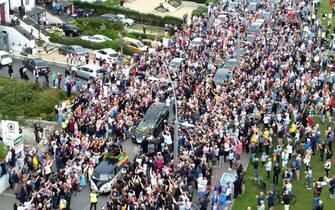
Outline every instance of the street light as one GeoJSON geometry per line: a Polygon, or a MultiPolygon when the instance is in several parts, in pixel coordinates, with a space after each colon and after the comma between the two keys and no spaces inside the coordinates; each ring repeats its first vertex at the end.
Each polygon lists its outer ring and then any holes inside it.
{"type": "MultiPolygon", "coordinates": [[[[186,127],[195,127],[194,125],[187,122],[183,122],[183,123],[178,122],[177,101],[177,99],[175,89],[175,82],[171,80],[171,76],[168,70],[166,71],[168,71],[169,79],[169,80],[157,78],[157,77],[150,76],[149,75],[148,80],[155,81],[157,81],[169,83],[171,84],[173,92],[175,113],[174,126],[174,139],[173,162],[173,166],[175,170],[177,168],[178,158],[178,152],[179,154],[178,147],[178,141],[179,137],[178,133],[179,125],[186,127]]],[[[166,105],[170,108],[169,113],[170,114],[174,113],[173,112],[173,108],[171,105],[171,100],[169,97],[166,101],[166,105]]]]}

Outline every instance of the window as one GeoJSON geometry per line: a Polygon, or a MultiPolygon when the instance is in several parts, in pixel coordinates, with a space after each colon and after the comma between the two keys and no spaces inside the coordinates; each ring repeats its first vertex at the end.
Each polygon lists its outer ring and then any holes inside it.
{"type": "Polygon", "coordinates": [[[25,5],[29,5],[29,0],[25,0],[25,5]]]}

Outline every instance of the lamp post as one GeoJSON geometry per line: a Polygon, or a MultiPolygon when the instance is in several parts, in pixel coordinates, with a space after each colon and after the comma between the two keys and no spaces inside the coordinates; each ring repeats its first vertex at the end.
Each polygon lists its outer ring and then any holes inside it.
{"type": "MultiPolygon", "coordinates": [[[[177,167],[179,151],[178,150],[178,143],[179,135],[178,133],[179,125],[186,127],[194,127],[194,125],[187,122],[179,123],[178,120],[177,100],[175,88],[175,82],[172,81],[170,73],[168,71],[169,80],[161,79],[154,77],[148,77],[148,80],[157,81],[166,82],[171,84],[173,93],[174,101],[174,117],[173,124],[174,128],[173,139],[174,148],[173,149],[173,166],[175,170],[177,167]]],[[[173,108],[171,105],[171,99],[167,99],[166,101],[166,105],[170,107],[169,113],[171,114],[173,112],[173,108]]]]}

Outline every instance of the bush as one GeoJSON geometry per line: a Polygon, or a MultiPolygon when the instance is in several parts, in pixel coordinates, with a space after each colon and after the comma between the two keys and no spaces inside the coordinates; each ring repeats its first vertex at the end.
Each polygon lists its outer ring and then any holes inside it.
{"type": "Polygon", "coordinates": [[[193,10],[192,12],[192,16],[202,16],[203,14],[208,12],[208,8],[204,6],[199,6],[198,8],[193,10]]]}
{"type": "Polygon", "coordinates": [[[5,145],[1,142],[0,145],[0,163],[2,163],[3,159],[4,161],[7,154],[7,150],[5,145]]]}
{"type": "Polygon", "coordinates": [[[97,43],[91,42],[83,40],[77,37],[57,37],[51,36],[50,39],[51,42],[58,43],[66,45],[79,45],[86,48],[95,50],[100,49],[107,48],[111,48],[117,51],[120,51],[121,49],[121,45],[123,48],[123,53],[129,55],[133,55],[134,51],[123,43],[122,44],[119,40],[105,41],[107,42],[97,43]]]}
{"type": "Polygon", "coordinates": [[[13,78],[12,79],[0,77],[0,114],[7,118],[12,119],[18,116],[23,116],[27,118],[41,118],[44,120],[55,120],[54,107],[60,101],[67,99],[64,91],[48,88],[32,82],[13,78]]]}
{"type": "Polygon", "coordinates": [[[161,16],[150,14],[141,13],[137,11],[125,8],[119,7],[114,7],[106,5],[103,3],[94,3],[94,4],[86,2],[74,1],[74,3],[75,7],[79,8],[88,9],[94,9],[97,16],[98,15],[99,15],[107,13],[120,14],[124,14],[126,17],[134,19],[135,21],[136,22],[149,25],[158,26],[164,26],[164,24],[179,25],[183,23],[182,19],[170,16],[161,17],[161,16]]]}

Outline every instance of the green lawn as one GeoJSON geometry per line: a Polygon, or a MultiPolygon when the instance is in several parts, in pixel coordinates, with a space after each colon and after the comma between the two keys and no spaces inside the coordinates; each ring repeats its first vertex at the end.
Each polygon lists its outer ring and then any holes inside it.
{"type": "MultiPolygon", "coordinates": [[[[233,207],[233,210],[246,210],[249,205],[252,209],[256,209],[256,195],[260,193],[260,189],[256,183],[255,185],[252,181],[253,173],[252,166],[250,163],[247,172],[247,176],[245,186],[245,191],[242,196],[235,200],[233,207]]],[[[312,210],[312,190],[306,190],[306,182],[304,170],[306,168],[302,165],[301,174],[301,178],[299,182],[295,180],[292,182],[293,186],[293,193],[297,198],[297,202],[295,205],[291,205],[290,209],[295,210],[295,209],[304,210],[312,210]]],[[[319,151],[313,156],[311,166],[312,164],[313,178],[317,179],[322,176],[325,176],[325,171],[323,165],[320,161],[319,151]]],[[[335,200],[329,198],[328,186],[324,186],[321,195],[321,199],[324,203],[324,210],[334,210],[335,200]]],[[[271,174],[271,178],[267,180],[266,177],[265,166],[264,168],[260,163],[259,174],[262,179],[267,181],[267,189],[269,190],[271,186],[272,178],[272,172],[271,174]]],[[[329,125],[319,123],[322,133],[322,137],[324,140],[324,132],[329,125]]],[[[277,190],[282,190],[282,179],[280,178],[277,187],[276,185],[277,190]]],[[[335,175],[335,168],[332,164],[332,169],[329,175],[335,175]]],[[[274,208],[275,210],[284,209],[283,205],[279,205],[274,208]]]]}
{"type": "MultiPolygon", "coordinates": [[[[325,18],[325,20],[322,20],[322,14],[324,10],[328,15],[331,11],[332,13],[332,10],[329,5],[329,0],[321,0],[320,6],[318,10],[318,13],[317,13],[321,21],[324,26],[327,26],[328,18],[325,18]]],[[[335,15],[333,15],[332,18],[332,26],[331,31],[328,37],[329,38],[330,38],[332,33],[333,33],[333,29],[335,25],[335,15]]],[[[335,6],[335,2],[334,1],[333,6],[335,6]]]]}

